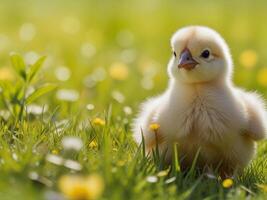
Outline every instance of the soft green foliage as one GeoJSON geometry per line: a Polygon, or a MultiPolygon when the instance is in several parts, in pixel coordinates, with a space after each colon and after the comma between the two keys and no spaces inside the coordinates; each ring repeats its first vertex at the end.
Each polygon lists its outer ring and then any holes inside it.
{"type": "MultiPolygon", "coordinates": [[[[11,56],[11,62],[14,69],[20,79],[16,79],[15,82],[0,82],[1,86],[1,93],[2,101],[4,104],[4,108],[8,110],[7,114],[12,116],[14,121],[21,121],[27,117],[27,106],[38,98],[55,89],[56,86],[52,84],[44,84],[35,88],[32,83],[37,73],[44,61],[46,57],[40,57],[33,65],[27,66],[21,56],[15,53],[11,53],[10,58],[11,56]],[[28,91],[31,89],[33,91],[28,91]]],[[[10,120],[12,119],[7,119],[10,120]]]]}
{"type": "Polygon", "coordinates": [[[0,199],[43,199],[62,198],[58,185],[58,181],[62,175],[77,174],[84,176],[95,173],[103,177],[105,188],[100,199],[261,199],[267,199],[267,193],[258,186],[267,183],[267,141],[260,142],[257,156],[241,176],[236,178],[232,187],[227,189],[222,187],[222,181],[215,177],[199,174],[193,164],[188,174],[182,173],[179,168],[177,145],[173,146],[175,153],[171,166],[165,166],[156,148],[153,158],[147,158],[144,153],[144,144],[139,147],[132,140],[131,124],[140,103],[146,98],[162,92],[167,85],[166,65],[171,54],[169,39],[175,30],[185,25],[196,24],[211,26],[220,32],[229,44],[235,64],[234,83],[247,89],[256,90],[266,97],[267,91],[266,49],[267,43],[266,9],[267,4],[264,0],[246,1],[236,0],[230,1],[214,0],[200,1],[196,0],[182,1],[169,0],[165,1],[151,0],[119,1],[49,0],[2,0],[0,8],[0,77],[1,91],[0,114],[0,199]],[[65,149],[61,140],[67,136],[77,136],[83,141],[83,146],[79,151],[65,149]],[[66,165],[66,160],[72,161],[66,165]]]}

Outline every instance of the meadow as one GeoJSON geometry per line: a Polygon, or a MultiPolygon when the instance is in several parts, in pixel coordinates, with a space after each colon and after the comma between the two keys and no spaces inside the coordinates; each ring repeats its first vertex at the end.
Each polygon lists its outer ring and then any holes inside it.
{"type": "Polygon", "coordinates": [[[235,67],[233,79],[235,84],[248,90],[257,91],[267,100],[267,28],[266,24],[267,12],[267,2],[263,0],[246,1],[236,0],[231,1],[193,0],[184,1],[136,0],[122,1],[98,0],[45,0],[1,0],[0,7],[0,200],[23,199],[43,199],[50,200],[75,199],[267,199],[267,141],[260,142],[257,155],[241,176],[225,181],[211,175],[197,174],[193,165],[189,173],[185,174],[180,171],[176,155],[171,166],[164,166],[160,157],[156,155],[151,158],[146,157],[142,146],[137,146],[132,138],[131,123],[138,110],[139,104],[147,98],[158,94],[166,88],[168,81],[166,67],[171,54],[170,37],[177,29],[187,25],[197,24],[209,26],[220,32],[230,46],[235,67]]]}

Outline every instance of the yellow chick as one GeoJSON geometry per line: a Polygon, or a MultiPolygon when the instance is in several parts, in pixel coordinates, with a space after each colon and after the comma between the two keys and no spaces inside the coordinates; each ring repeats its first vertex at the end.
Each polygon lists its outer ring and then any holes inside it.
{"type": "Polygon", "coordinates": [[[173,36],[171,40],[171,45],[173,53],[168,65],[169,85],[164,93],[148,100],[142,104],[141,111],[137,117],[133,125],[134,138],[139,145],[142,141],[142,133],[148,155],[158,143],[160,152],[165,155],[166,163],[172,160],[173,143],[178,143],[178,150],[181,169],[188,169],[192,164],[193,160],[198,152],[197,167],[201,169],[217,169],[222,176],[231,176],[236,172],[241,172],[244,167],[247,166],[255,154],[256,150],[256,141],[264,139],[267,131],[264,101],[258,94],[244,91],[234,86],[231,79],[233,68],[232,61],[228,46],[220,35],[210,28],[199,26],[190,26],[178,30],[173,36]],[[149,128],[151,124],[158,124],[158,130],[156,132],[149,128]]]}

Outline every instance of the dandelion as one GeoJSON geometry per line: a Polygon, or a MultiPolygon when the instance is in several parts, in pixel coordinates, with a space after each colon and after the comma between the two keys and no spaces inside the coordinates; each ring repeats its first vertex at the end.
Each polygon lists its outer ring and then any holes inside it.
{"type": "Polygon", "coordinates": [[[267,68],[264,68],[260,69],[257,75],[257,80],[259,84],[263,86],[267,86],[267,68]]]}
{"type": "Polygon", "coordinates": [[[102,177],[96,174],[93,174],[86,177],[71,175],[65,175],[60,178],[58,182],[58,186],[61,192],[67,197],[71,199],[88,199],[86,200],[92,199],[96,199],[100,197],[103,191],[104,187],[104,183],[102,177]]]}
{"type": "Polygon", "coordinates": [[[88,199],[97,199],[102,193],[104,189],[104,183],[102,177],[96,174],[91,174],[93,175],[88,176],[86,181],[87,189],[88,199]]]}
{"type": "Polygon", "coordinates": [[[74,150],[78,151],[82,148],[83,144],[82,140],[78,137],[71,136],[67,136],[63,138],[62,141],[62,145],[64,148],[65,149],[70,150],[74,150]]]}
{"type": "Polygon", "coordinates": [[[249,69],[253,68],[256,64],[258,60],[258,56],[256,52],[253,50],[246,50],[242,52],[239,58],[239,62],[246,68],[249,69]]]}
{"type": "Polygon", "coordinates": [[[95,125],[100,126],[104,126],[105,125],[105,121],[103,119],[96,117],[98,118],[93,119],[92,123],[95,125]]]}
{"type": "Polygon", "coordinates": [[[232,187],[232,186],[234,183],[232,179],[230,178],[226,178],[228,179],[223,180],[222,185],[224,188],[228,188],[232,187]]]}
{"type": "Polygon", "coordinates": [[[256,184],[258,188],[262,190],[262,191],[267,193],[267,184],[256,184]]]}
{"type": "Polygon", "coordinates": [[[116,62],[118,63],[113,63],[110,68],[109,71],[110,76],[114,79],[117,80],[122,80],[120,81],[127,79],[129,74],[128,68],[124,63],[116,62]]]}
{"type": "Polygon", "coordinates": [[[91,149],[96,148],[98,147],[98,143],[94,140],[89,143],[89,148],[93,148],[91,149]]]}
{"type": "Polygon", "coordinates": [[[155,132],[158,131],[159,127],[160,129],[160,125],[156,123],[152,123],[152,125],[151,123],[149,127],[150,129],[150,130],[155,132]]]}
{"type": "Polygon", "coordinates": [[[2,67],[1,69],[0,67],[0,80],[3,81],[10,81],[14,80],[15,77],[13,73],[10,68],[6,67],[2,67]]]}
{"type": "Polygon", "coordinates": [[[69,176],[65,175],[60,178],[58,182],[58,186],[62,193],[66,196],[71,199],[88,199],[87,196],[87,188],[83,177],[77,176],[73,176],[75,175],[69,176]]]}

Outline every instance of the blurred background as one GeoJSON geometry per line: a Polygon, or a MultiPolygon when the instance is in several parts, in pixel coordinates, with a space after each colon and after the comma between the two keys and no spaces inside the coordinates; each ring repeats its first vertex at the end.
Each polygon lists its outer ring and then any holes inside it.
{"type": "Polygon", "coordinates": [[[27,63],[33,63],[40,55],[46,55],[47,58],[41,74],[41,82],[51,82],[59,85],[58,89],[40,100],[40,105],[46,104],[53,109],[60,105],[61,116],[66,116],[70,113],[78,112],[92,112],[96,115],[112,104],[115,113],[123,112],[128,113],[136,112],[138,104],[149,96],[159,94],[167,85],[166,66],[171,55],[170,38],[177,29],[187,25],[205,25],[215,29],[223,36],[229,45],[234,59],[235,71],[233,79],[236,85],[253,90],[257,90],[266,96],[267,78],[267,28],[266,24],[267,14],[267,2],[263,0],[256,0],[252,1],[238,0],[227,1],[223,0],[195,0],[178,1],[174,0],[138,0],[132,1],[112,0],[60,0],[1,0],[0,7],[0,81],[16,81],[10,62],[9,54],[13,51],[20,53],[25,58],[27,63]]]}

